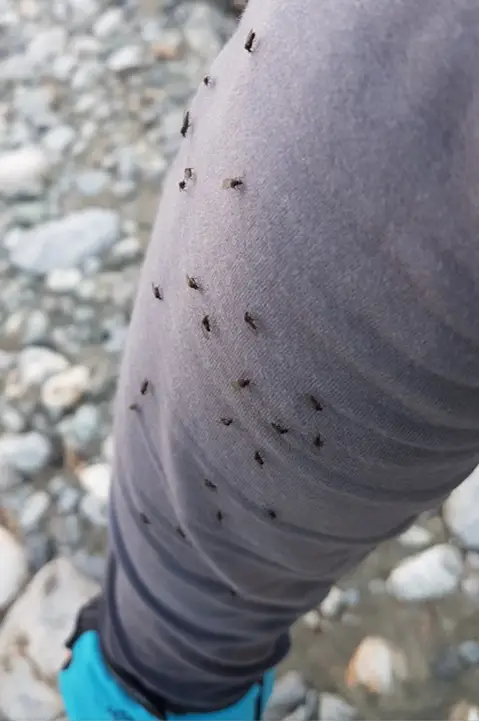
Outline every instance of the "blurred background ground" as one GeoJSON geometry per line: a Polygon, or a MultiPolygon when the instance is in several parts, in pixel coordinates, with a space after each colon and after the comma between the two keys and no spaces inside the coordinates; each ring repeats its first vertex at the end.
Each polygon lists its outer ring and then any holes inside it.
{"type": "MultiPolygon", "coordinates": [[[[53,719],[62,713],[54,679],[62,658],[62,644],[77,607],[94,592],[103,572],[106,522],[105,505],[110,481],[112,396],[142,258],[167,168],[178,147],[182,114],[210,63],[235,27],[237,15],[230,0],[210,2],[183,0],[0,0],[0,371],[0,714],[9,719],[53,719]]],[[[444,506],[423,519],[399,539],[386,543],[295,627],[293,648],[281,671],[295,670],[281,686],[270,718],[320,719],[479,719],[479,520],[479,481],[474,475],[444,506]]]]}

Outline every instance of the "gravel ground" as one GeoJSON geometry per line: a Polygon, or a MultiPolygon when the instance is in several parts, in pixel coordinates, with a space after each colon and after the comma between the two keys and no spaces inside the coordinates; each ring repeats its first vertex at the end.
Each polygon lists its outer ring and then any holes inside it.
{"type": "MultiPolygon", "coordinates": [[[[211,4],[189,0],[0,0],[0,359],[0,666],[0,718],[43,720],[59,718],[63,711],[54,680],[63,659],[62,645],[78,607],[94,593],[104,568],[106,504],[110,480],[112,396],[139,270],[165,172],[179,145],[182,113],[213,58],[236,25],[231,0],[211,4]]],[[[296,625],[294,649],[285,664],[267,718],[293,721],[404,718],[479,719],[479,509],[479,474],[473,474],[440,510],[425,517],[402,536],[380,548],[357,571],[296,625]]]]}

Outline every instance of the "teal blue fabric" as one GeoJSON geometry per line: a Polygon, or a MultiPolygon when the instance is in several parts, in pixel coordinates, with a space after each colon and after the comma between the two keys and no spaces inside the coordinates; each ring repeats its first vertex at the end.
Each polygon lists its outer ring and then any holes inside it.
{"type": "MultiPolygon", "coordinates": [[[[80,636],[73,647],[71,661],[68,667],[59,673],[59,686],[63,699],[68,719],[72,721],[155,721],[155,717],[125,692],[110,673],[102,657],[98,635],[95,631],[88,631],[80,636]]],[[[262,690],[259,685],[254,685],[240,701],[220,711],[197,714],[193,713],[182,715],[167,714],[166,719],[180,719],[184,721],[254,721],[258,694],[262,693],[263,709],[271,693],[274,680],[274,672],[270,671],[265,674],[262,690]]]]}

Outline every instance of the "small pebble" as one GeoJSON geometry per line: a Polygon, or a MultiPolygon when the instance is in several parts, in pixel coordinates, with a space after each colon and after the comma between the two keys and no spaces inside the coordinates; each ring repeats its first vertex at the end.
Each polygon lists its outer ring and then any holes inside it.
{"type": "Polygon", "coordinates": [[[353,687],[358,685],[363,686],[372,693],[379,695],[386,695],[392,693],[400,682],[406,680],[408,674],[406,657],[402,651],[385,639],[377,636],[368,636],[361,641],[349,663],[346,676],[346,682],[348,686],[353,687]]]}
{"type": "Polygon", "coordinates": [[[25,504],[19,518],[20,524],[25,532],[33,531],[37,525],[38,526],[45,516],[50,505],[50,496],[44,491],[37,491],[31,495],[25,504]]]}

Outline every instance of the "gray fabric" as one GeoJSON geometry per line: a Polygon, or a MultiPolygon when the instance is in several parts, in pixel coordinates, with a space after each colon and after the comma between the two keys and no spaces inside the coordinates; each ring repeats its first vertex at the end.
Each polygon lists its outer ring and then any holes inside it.
{"type": "Polygon", "coordinates": [[[149,689],[191,709],[216,709],[235,701],[258,675],[285,654],[290,623],[324,597],[331,583],[380,542],[405,527],[416,514],[437,504],[479,461],[479,364],[478,135],[479,9],[475,0],[251,0],[237,32],[211,67],[212,83],[200,87],[190,107],[190,125],[165,187],[134,310],[117,398],[115,474],[111,504],[111,552],[101,639],[113,659],[149,689]],[[256,33],[251,54],[242,47],[251,27],[256,33]],[[244,185],[225,190],[223,180],[241,176],[244,185]],[[195,170],[184,191],[177,186],[189,166],[195,170]],[[251,386],[237,390],[231,382],[244,376],[251,386]],[[256,331],[243,320],[246,310],[256,319],[256,331]],[[188,287],[186,275],[197,278],[201,291],[188,287]],[[322,410],[314,410],[309,394],[322,403],[322,410]],[[158,284],[164,297],[156,298],[151,284],[158,284]],[[270,423],[290,429],[281,436],[270,423]],[[211,332],[201,324],[208,314],[211,332]]]}

